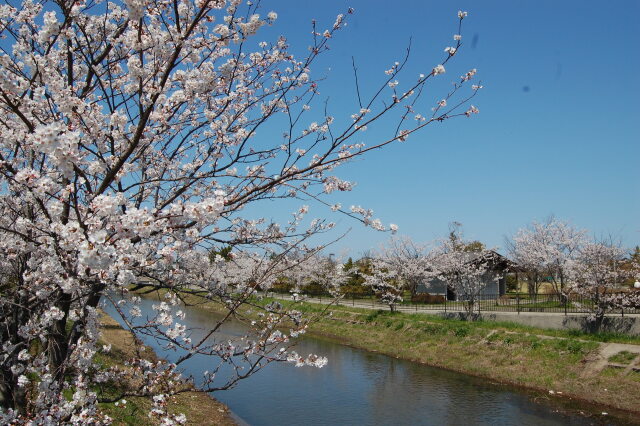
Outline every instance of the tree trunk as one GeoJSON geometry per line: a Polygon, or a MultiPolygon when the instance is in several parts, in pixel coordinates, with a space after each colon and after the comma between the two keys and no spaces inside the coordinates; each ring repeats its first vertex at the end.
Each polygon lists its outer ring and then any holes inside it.
{"type": "Polygon", "coordinates": [[[535,272],[527,274],[527,289],[530,296],[533,297],[537,294],[538,290],[539,280],[539,276],[537,272],[535,272]]]}

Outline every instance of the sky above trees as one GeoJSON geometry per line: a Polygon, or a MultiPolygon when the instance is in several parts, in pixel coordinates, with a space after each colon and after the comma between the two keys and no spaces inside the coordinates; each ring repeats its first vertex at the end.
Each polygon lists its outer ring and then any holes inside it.
{"type": "MultiPolygon", "coordinates": [[[[463,222],[469,238],[481,240],[489,246],[503,246],[503,238],[535,219],[540,220],[551,214],[598,235],[611,234],[621,237],[625,247],[640,243],[640,185],[638,127],[640,82],[636,78],[640,57],[635,48],[640,40],[635,20],[640,12],[640,2],[620,1],[605,5],[592,1],[538,2],[470,1],[442,2],[402,1],[391,6],[386,1],[359,1],[306,2],[304,7],[289,8],[285,2],[263,5],[278,12],[279,20],[261,34],[265,38],[285,33],[295,51],[302,53],[309,44],[312,18],[316,18],[321,29],[330,25],[336,14],[350,6],[356,9],[346,30],[331,41],[332,52],[312,69],[314,76],[326,75],[320,91],[336,120],[345,119],[358,110],[351,58],[355,58],[361,90],[370,90],[385,79],[384,71],[401,58],[411,39],[411,54],[404,82],[440,63],[444,47],[453,45],[458,9],[470,12],[463,31],[463,46],[444,76],[431,89],[434,105],[457,77],[475,66],[484,89],[473,102],[480,110],[480,115],[429,127],[406,142],[380,151],[353,164],[339,176],[358,182],[353,192],[335,195],[336,201],[371,208],[384,223],[398,223],[401,234],[410,235],[415,241],[426,241],[445,234],[449,221],[463,222]]],[[[353,255],[374,247],[389,237],[349,219],[333,215],[340,230],[353,230],[330,250],[338,253],[348,248],[353,255]]],[[[386,136],[382,127],[363,133],[362,142],[371,143],[386,136]]],[[[311,216],[331,216],[328,208],[310,203],[311,216]]],[[[278,218],[284,210],[281,203],[259,206],[278,218]]]]}

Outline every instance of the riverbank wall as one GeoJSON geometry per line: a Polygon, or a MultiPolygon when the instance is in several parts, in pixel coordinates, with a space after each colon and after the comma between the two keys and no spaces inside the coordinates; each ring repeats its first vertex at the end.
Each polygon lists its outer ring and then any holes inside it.
{"type": "MultiPolygon", "coordinates": [[[[522,313],[518,314],[509,312],[493,312],[487,313],[474,314],[474,319],[485,321],[511,322],[532,327],[547,329],[566,330],[578,330],[587,333],[592,331],[593,324],[586,315],[568,315],[545,313],[522,313]]],[[[603,320],[600,329],[601,332],[607,332],[624,334],[632,336],[640,336],[640,316],[636,315],[632,316],[606,316],[603,320]]],[[[438,315],[444,318],[453,319],[463,319],[466,313],[458,312],[440,312],[438,315]]]]}

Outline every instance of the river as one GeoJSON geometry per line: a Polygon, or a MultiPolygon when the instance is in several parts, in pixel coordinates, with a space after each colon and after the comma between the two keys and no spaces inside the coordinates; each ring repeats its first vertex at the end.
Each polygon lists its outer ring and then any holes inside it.
{"type": "MultiPolygon", "coordinates": [[[[312,353],[328,357],[330,362],[323,368],[299,367],[283,363],[272,364],[240,383],[235,389],[214,393],[216,398],[227,405],[239,419],[251,425],[466,425],[564,425],[619,424],[614,418],[584,417],[574,410],[567,409],[551,398],[474,377],[349,347],[319,338],[306,336],[297,343],[296,351],[301,354],[312,353]]],[[[186,320],[180,322],[195,328],[206,329],[211,323],[211,314],[188,307],[183,309],[187,314],[186,320]]],[[[198,377],[203,371],[211,369],[211,362],[203,357],[195,357],[183,365],[185,373],[198,377]]],[[[163,350],[156,342],[148,339],[144,342],[167,360],[176,360],[176,353],[163,350]]],[[[232,335],[242,335],[244,326],[238,322],[228,322],[222,332],[232,335]]],[[[143,299],[141,306],[144,316],[151,311],[153,300],[143,299]]],[[[112,308],[104,309],[118,320],[112,308]]]]}

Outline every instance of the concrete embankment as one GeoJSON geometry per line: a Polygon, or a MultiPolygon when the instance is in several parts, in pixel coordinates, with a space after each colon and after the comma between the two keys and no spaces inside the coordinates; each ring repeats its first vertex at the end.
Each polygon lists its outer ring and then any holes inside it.
{"type": "MultiPolygon", "coordinates": [[[[582,314],[571,314],[567,315],[556,313],[520,313],[520,314],[509,312],[490,312],[478,314],[476,318],[481,320],[488,321],[511,322],[528,326],[546,329],[569,330],[578,330],[584,332],[589,332],[592,328],[592,323],[586,315],[582,314]]],[[[604,318],[600,330],[602,332],[608,332],[625,334],[635,336],[640,336],[640,316],[636,315],[630,316],[615,316],[611,315],[604,318]]],[[[463,313],[448,313],[440,312],[439,315],[448,318],[460,318],[463,313]]]]}

